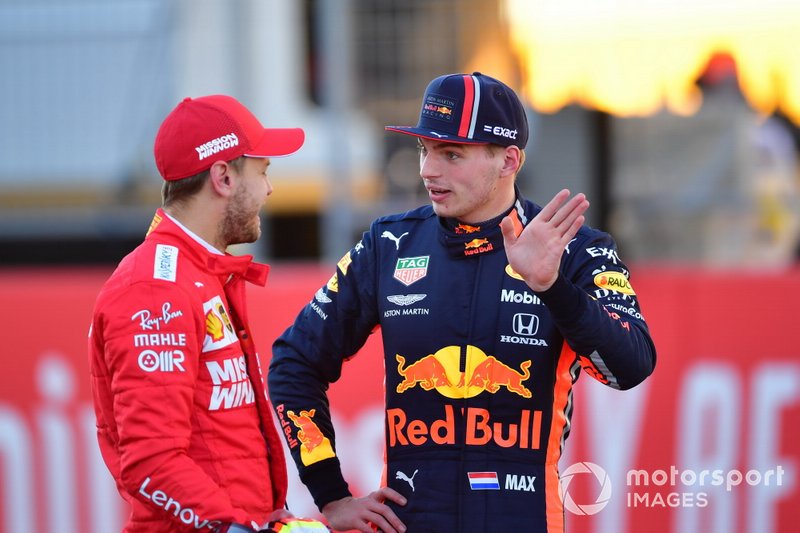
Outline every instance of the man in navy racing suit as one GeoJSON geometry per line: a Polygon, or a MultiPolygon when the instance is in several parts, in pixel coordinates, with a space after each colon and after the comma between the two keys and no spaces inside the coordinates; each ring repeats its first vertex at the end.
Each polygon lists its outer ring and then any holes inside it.
{"type": "Polygon", "coordinates": [[[269,374],[269,390],[301,478],[332,527],[370,532],[373,526],[387,532],[525,531],[563,532],[564,518],[557,465],[569,428],[573,386],[581,368],[606,385],[623,390],[639,384],[654,370],[656,354],[627,270],[610,235],[583,225],[589,201],[564,189],[542,208],[522,197],[514,181],[524,161],[528,130],[524,109],[516,94],[502,82],[478,73],[440,76],[428,84],[417,127],[386,127],[390,130],[418,137],[421,176],[432,205],[378,219],[338,264],[336,271],[274,345],[269,374]],[[381,328],[385,358],[386,486],[360,499],[352,496],[340,469],[326,391],[340,376],[344,361],[358,352],[377,325],[381,328]]]}

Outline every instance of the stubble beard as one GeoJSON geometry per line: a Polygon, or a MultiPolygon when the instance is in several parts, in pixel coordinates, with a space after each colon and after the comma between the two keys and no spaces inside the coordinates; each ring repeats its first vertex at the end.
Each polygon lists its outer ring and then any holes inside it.
{"type": "Polygon", "coordinates": [[[258,217],[258,209],[244,191],[242,188],[236,191],[227,207],[225,214],[220,226],[220,231],[223,241],[226,245],[230,245],[256,242],[260,236],[261,231],[260,224],[258,217]]]}

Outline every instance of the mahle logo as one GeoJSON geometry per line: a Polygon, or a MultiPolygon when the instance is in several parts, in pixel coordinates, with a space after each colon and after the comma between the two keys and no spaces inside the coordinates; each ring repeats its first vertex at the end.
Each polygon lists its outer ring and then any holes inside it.
{"type": "Polygon", "coordinates": [[[569,466],[561,475],[559,488],[565,508],[572,513],[578,515],[594,515],[601,511],[608,503],[611,497],[612,489],[610,478],[602,467],[590,462],[579,462],[569,466]],[[594,502],[590,503],[577,504],[571,496],[568,489],[575,476],[590,474],[594,476],[599,485],[598,494],[594,502]]]}

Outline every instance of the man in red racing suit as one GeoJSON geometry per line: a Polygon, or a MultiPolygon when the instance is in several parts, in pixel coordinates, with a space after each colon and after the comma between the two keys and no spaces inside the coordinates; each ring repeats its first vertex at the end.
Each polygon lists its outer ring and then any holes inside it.
{"type": "Polygon", "coordinates": [[[251,256],[232,256],[224,252],[229,244],[255,241],[260,233],[258,212],[272,189],[265,172],[272,156],[287,155],[299,149],[305,137],[301,129],[265,129],[251,113],[233,98],[218,95],[182,101],[162,124],[155,142],[156,162],[165,181],[164,208],[157,211],[144,242],[121,262],[97,298],[89,338],[89,357],[100,450],[120,492],[133,508],[125,531],[171,531],[222,530],[236,523],[257,529],[274,517],[288,515],[284,508],[287,485],[284,457],[267,399],[259,361],[248,326],[244,283],[265,284],[269,267],[253,262],[251,256]]]}

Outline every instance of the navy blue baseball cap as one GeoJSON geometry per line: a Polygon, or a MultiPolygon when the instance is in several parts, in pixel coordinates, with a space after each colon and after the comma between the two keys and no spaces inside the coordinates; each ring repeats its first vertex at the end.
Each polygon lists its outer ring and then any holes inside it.
{"type": "Polygon", "coordinates": [[[502,82],[478,72],[471,74],[451,74],[438,77],[431,82],[426,89],[417,126],[387,126],[385,130],[446,142],[470,144],[495,144],[503,146],[515,145],[522,149],[526,146],[529,132],[525,110],[515,92],[502,82]]]}

